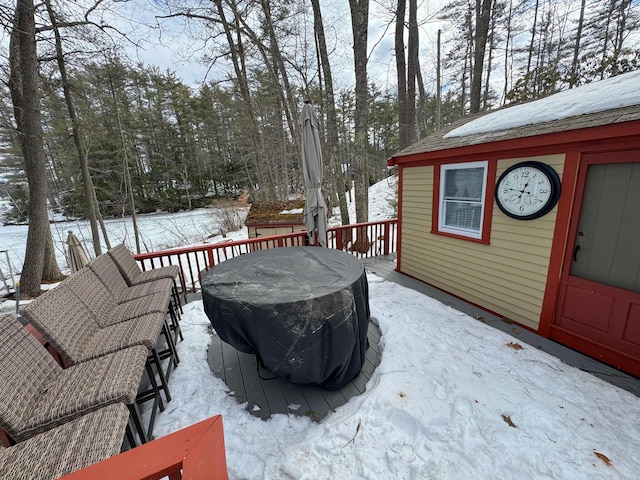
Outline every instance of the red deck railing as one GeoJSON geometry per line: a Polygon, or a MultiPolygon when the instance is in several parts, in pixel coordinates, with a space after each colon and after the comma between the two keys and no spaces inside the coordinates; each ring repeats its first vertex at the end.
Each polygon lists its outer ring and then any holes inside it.
{"type": "MultiPolygon", "coordinates": [[[[64,480],[93,480],[113,478],[136,480],[144,479],[155,480],[166,478],[170,480],[188,479],[228,479],[221,416],[216,416],[143,445],[64,477],[64,480]]],[[[201,273],[208,270],[223,261],[245,253],[264,249],[306,245],[306,232],[295,233],[244,240],[197,246],[136,255],[137,260],[145,270],[172,264],[178,265],[181,270],[181,280],[185,293],[199,290],[201,273]]],[[[397,230],[397,219],[330,228],[327,235],[328,247],[347,251],[360,258],[366,258],[395,252],[397,230]]]]}
{"type": "MultiPolygon", "coordinates": [[[[173,264],[178,265],[181,270],[181,282],[185,293],[193,293],[199,290],[201,274],[225,260],[250,252],[263,249],[305,245],[307,240],[306,231],[286,234],[261,237],[246,240],[225,242],[146,253],[135,255],[143,270],[147,270],[173,264]]],[[[349,252],[360,258],[367,258],[394,253],[396,249],[397,229],[397,218],[381,221],[347,225],[329,228],[327,235],[327,247],[349,252]]]]}

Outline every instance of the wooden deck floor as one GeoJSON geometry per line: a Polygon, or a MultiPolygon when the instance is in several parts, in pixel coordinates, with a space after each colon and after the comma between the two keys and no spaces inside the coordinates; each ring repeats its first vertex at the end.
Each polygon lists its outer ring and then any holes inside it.
{"type": "Polygon", "coordinates": [[[247,403],[246,409],[253,415],[265,419],[276,413],[290,414],[308,417],[319,422],[330,412],[343,405],[352,397],[364,393],[367,382],[380,362],[381,354],[379,346],[380,340],[380,330],[374,318],[370,320],[368,332],[369,347],[366,352],[364,365],[359,375],[336,392],[313,386],[303,386],[292,383],[276,376],[268,370],[258,367],[254,356],[240,352],[220,339],[213,331],[212,342],[208,350],[208,362],[214,374],[225,382],[229,389],[229,393],[241,404],[247,403]]]}

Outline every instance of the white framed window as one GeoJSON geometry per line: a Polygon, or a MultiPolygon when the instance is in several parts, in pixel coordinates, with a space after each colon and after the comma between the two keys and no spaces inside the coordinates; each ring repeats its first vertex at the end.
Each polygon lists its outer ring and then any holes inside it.
{"type": "Polygon", "coordinates": [[[485,203],[488,165],[487,161],[442,165],[440,173],[438,231],[451,234],[464,236],[476,239],[482,239],[483,222],[485,203]]]}

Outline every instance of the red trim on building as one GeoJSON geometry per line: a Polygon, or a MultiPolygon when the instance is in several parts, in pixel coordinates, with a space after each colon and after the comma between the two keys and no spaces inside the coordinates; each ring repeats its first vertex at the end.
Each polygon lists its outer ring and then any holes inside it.
{"type": "Polygon", "coordinates": [[[401,264],[402,226],[402,207],[403,203],[402,198],[403,198],[404,180],[404,168],[400,165],[398,172],[398,183],[397,206],[397,217],[398,221],[396,235],[396,271],[401,271],[401,264]]]}
{"type": "Polygon", "coordinates": [[[550,327],[554,317],[559,295],[559,291],[565,255],[569,238],[568,231],[574,204],[576,186],[580,161],[580,152],[576,150],[566,153],[562,177],[562,187],[558,206],[547,274],[547,280],[543,300],[538,331],[542,335],[548,338],[550,327]]]}
{"type": "Polygon", "coordinates": [[[566,152],[571,143],[590,150],[613,150],[610,145],[620,142],[625,143],[630,140],[623,137],[638,137],[640,130],[640,121],[630,121],[621,123],[539,135],[463,146],[452,148],[392,157],[387,160],[388,166],[403,165],[419,166],[440,163],[470,161],[469,157],[476,156],[483,156],[488,159],[495,158],[511,158],[537,156],[566,152]]]}
{"type": "Polygon", "coordinates": [[[640,377],[640,359],[631,357],[623,353],[601,344],[564,329],[556,325],[551,325],[549,338],[614,367],[637,377],[640,377]]]}

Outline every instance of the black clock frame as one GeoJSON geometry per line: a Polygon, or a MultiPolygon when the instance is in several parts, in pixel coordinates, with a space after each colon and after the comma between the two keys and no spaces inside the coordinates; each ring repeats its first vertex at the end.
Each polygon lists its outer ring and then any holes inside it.
{"type": "Polygon", "coordinates": [[[555,206],[559,200],[561,189],[561,181],[556,171],[550,166],[544,163],[535,161],[524,161],[513,165],[506,169],[500,176],[495,186],[494,197],[497,205],[504,214],[512,218],[519,220],[530,220],[542,217],[551,211],[555,206]],[[520,216],[506,209],[500,201],[498,193],[502,181],[514,170],[523,167],[532,167],[541,171],[549,180],[551,187],[551,194],[548,201],[542,209],[532,214],[520,216]]]}

